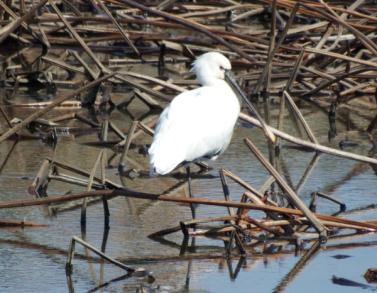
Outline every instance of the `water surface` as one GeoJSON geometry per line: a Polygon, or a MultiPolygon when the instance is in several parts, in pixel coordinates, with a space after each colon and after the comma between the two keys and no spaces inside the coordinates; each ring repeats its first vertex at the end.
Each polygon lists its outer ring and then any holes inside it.
{"type": "MultiPolygon", "coordinates": [[[[0,228],[0,292],[68,292],[70,287],[76,292],[96,291],[105,292],[136,292],[141,285],[155,292],[303,292],[356,292],[362,288],[337,285],[332,282],[333,275],[366,284],[363,275],[368,268],[376,266],[377,252],[377,235],[371,234],[340,240],[331,240],[300,266],[300,261],[313,243],[306,243],[303,250],[295,253],[293,245],[274,246],[266,243],[271,252],[264,254],[250,252],[245,260],[236,254],[228,260],[225,256],[224,242],[198,236],[194,242],[190,240],[188,250],[182,255],[181,248],[183,236],[180,232],[167,236],[164,242],[152,241],[147,235],[165,228],[177,226],[180,221],[191,219],[189,206],[163,202],[153,202],[137,199],[116,198],[109,201],[110,213],[110,230],[105,234],[102,203],[88,206],[86,233],[80,229],[80,209],[67,210],[52,216],[50,210],[43,206],[0,210],[0,217],[6,219],[24,219],[50,225],[42,228],[0,228]],[[84,238],[99,249],[106,241],[105,253],[136,267],[142,267],[152,272],[157,281],[150,285],[144,278],[118,278],[125,274],[123,270],[95,258],[88,262],[85,257],[94,255],[77,245],[71,281],[65,277],[66,253],[73,235],[84,238]],[[97,287],[107,282],[105,287],[97,287]]],[[[9,159],[2,167],[0,175],[0,200],[31,198],[27,190],[45,157],[50,157],[90,172],[101,148],[88,146],[82,143],[98,140],[97,134],[77,138],[61,137],[55,149],[40,140],[7,141],[0,144],[1,163],[9,153],[9,159]]],[[[367,164],[322,154],[299,194],[304,201],[309,204],[311,192],[322,191],[335,196],[347,204],[348,210],[376,203],[377,182],[375,173],[367,164]]],[[[244,144],[243,139],[249,137],[268,156],[264,137],[260,130],[239,125],[236,129],[231,145],[225,154],[216,161],[209,163],[213,169],[208,173],[214,178],[202,178],[193,181],[194,193],[204,197],[223,199],[218,170],[222,167],[227,168],[258,189],[268,179],[268,174],[244,144]]],[[[295,187],[315,154],[284,147],[282,154],[284,166],[283,173],[295,187]]],[[[143,191],[163,190],[179,181],[171,178],[141,178],[122,180],[128,187],[143,191]]],[[[313,111],[305,117],[318,137],[327,137],[327,117],[321,112],[313,111]]],[[[115,109],[108,115],[126,133],[132,120],[130,116],[115,109]]],[[[52,181],[48,189],[50,195],[83,190],[84,188],[52,181]]],[[[198,217],[222,216],[227,214],[226,208],[199,206],[198,217]]],[[[332,213],[338,211],[338,206],[325,200],[319,200],[318,210],[323,213],[332,213]]],[[[348,150],[366,155],[370,146],[363,137],[356,139],[360,145],[348,150]]],[[[376,209],[350,215],[355,219],[377,219],[376,209]]],[[[130,156],[147,170],[147,158],[131,149],[130,156]]],[[[6,108],[12,117],[24,117],[34,110],[6,108]]],[[[106,177],[114,182],[121,183],[117,168],[108,167],[106,177]]],[[[230,182],[231,198],[238,201],[244,189],[230,182]]],[[[296,135],[294,127],[288,122],[284,130],[296,135]]],[[[145,110],[134,106],[135,116],[142,115],[145,110]]],[[[150,138],[144,137],[137,143],[150,143],[150,138]]],[[[61,115],[63,111],[53,111],[48,116],[61,115]]],[[[108,158],[113,154],[113,150],[107,149],[108,158]]],[[[119,156],[110,165],[117,166],[119,156]]],[[[84,109],[80,113],[88,116],[88,111],[84,109]]],[[[70,126],[83,124],[70,122],[70,126]]],[[[7,126],[1,124],[3,132],[7,126]]],[[[339,124],[340,132],[345,128],[339,124]]],[[[109,140],[117,138],[111,134],[109,140]]],[[[372,291],[375,287],[362,290],[372,291]]],[[[98,116],[100,120],[106,116],[98,116]]]]}

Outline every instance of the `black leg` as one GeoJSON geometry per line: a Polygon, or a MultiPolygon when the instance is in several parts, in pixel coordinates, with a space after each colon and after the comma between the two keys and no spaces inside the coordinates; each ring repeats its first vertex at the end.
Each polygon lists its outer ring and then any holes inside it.
{"type": "MultiPolygon", "coordinates": [[[[193,196],[191,186],[191,179],[190,166],[186,166],[187,177],[188,181],[188,185],[189,197],[192,198],[193,198],[193,196]]],[[[190,207],[192,215],[192,218],[195,219],[196,217],[196,205],[192,203],[190,203],[190,207]]]]}

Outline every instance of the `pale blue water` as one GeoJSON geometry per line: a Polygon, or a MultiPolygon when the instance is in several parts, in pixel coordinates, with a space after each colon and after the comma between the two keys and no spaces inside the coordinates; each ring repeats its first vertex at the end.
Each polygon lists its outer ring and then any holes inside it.
{"type": "MultiPolygon", "coordinates": [[[[280,252],[263,255],[249,255],[241,265],[238,275],[234,276],[240,257],[236,256],[228,263],[224,257],[225,249],[222,241],[200,237],[196,239],[196,251],[180,256],[180,248],[183,238],[181,232],[166,237],[167,243],[160,243],[149,239],[148,235],[159,230],[178,225],[179,221],[190,219],[190,210],[187,206],[133,199],[117,198],[109,202],[111,217],[106,249],[106,253],[127,262],[132,266],[145,268],[152,272],[157,281],[149,285],[145,279],[129,278],[112,282],[97,291],[104,292],[135,292],[142,285],[154,292],[280,292],[363,292],[373,290],[335,285],[331,280],[333,275],[366,284],[363,275],[369,267],[376,267],[377,251],[377,234],[372,234],[340,241],[330,241],[297,272],[291,272],[304,253],[295,256],[293,246],[284,246],[280,252]],[[350,257],[338,259],[332,256],[340,254],[350,257]],[[355,245],[340,246],[351,242],[355,245]]],[[[50,225],[42,228],[0,228],[0,292],[69,292],[65,270],[66,252],[73,235],[82,236],[80,228],[80,209],[74,209],[50,217],[45,206],[13,209],[0,209],[0,218],[23,219],[50,225]]],[[[377,184],[376,175],[371,168],[353,161],[322,154],[317,164],[299,194],[308,203],[312,191],[326,191],[344,201],[350,209],[377,202],[377,184]],[[356,167],[360,172],[351,172],[356,167]]],[[[54,150],[38,140],[18,142],[0,174],[0,200],[29,198],[27,190],[44,158],[53,156],[54,150]]],[[[243,138],[249,137],[267,154],[263,135],[256,129],[238,127],[228,151],[218,160],[209,164],[214,168],[209,174],[217,175],[217,169],[224,166],[258,189],[269,176],[243,143],[243,138]]],[[[124,271],[110,264],[102,264],[97,261],[91,262],[79,257],[87,252],[77,244],[78,257],[74,260],[72,283],[75,292],[84,292],[96,289],[98,285],[124,275],[124,271]]],[[[60,139],[56,151],[56,159],[89,171],[93,166],[100,149],[82,145],[77,143],[98,140],[94,134],[76,140],[60,139]]],[[[314,154],[291,149],[283,149],[283,156],[287,169],[285,173],[296,186],[314,154]]],[[[96,247],[100,248],[104,236],[103,213],[102,203],[88,207],[86,240],[96,247]]],[[[201,196],[221,199],[222,190],[219,178],[194,180],[194,193],[201,196]]],[[[141,190],[163,189],[178,181],[172,179],[143,179],[126,180],[127,186],[141,190]]],[[[315,113],[307,119],[318,136],[326,135],[326,116],[321,113],[315,113]]],[[[202,206],[198,208],[199,217],[226,215],[226,209],[202,206]]],[[[49,194],[62,194],[69,190],[77,191],[85,189],[54,182],[49,188],[49,194]]],[[[125,132],[130,125],[130,118],[115,110],[110,116],[125,132]]],[[[318,208],[320,212],[329,213],[337,211],[337,205],[319,199],[318,208]]],[[[354,219],[377,219],[376,210],[355,214],[354,219]]],[[[1,163],[14,142],[7,141],[0,144],[1,163]]],[[[230,183],[232,198],[238,201],[243,191],[239,186],[230,183]]],[[[120,182],[116,169],[107,169],[107,177],[116,182],[120,182]]],[[[365,154],[370,146],[361,140],[362,146],[349,150],[365,154]]],[[[134,159],[147,168],[146,158],[131,151],[134,159]]],[[[19,109],[18,116],[25,117],[27,113],[19,109]]],[[[310,248],[311,243],[307,243],[305,248],[310,248]]],[[[108,157],[113,153],[109,148],[108,157]]],[[[289,124],[286,131],[291,129],[289,124]]]]}

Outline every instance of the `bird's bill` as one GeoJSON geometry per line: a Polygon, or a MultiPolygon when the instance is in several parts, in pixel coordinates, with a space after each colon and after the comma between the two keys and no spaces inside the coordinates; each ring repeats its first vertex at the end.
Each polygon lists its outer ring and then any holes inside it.
{"type": "Polygon", "coordinates": [[[261,124],[261,126],[266,136],[272,143],[276,143],[276,137],[271,131],[257,110],[249,100],[246,96],[246,95],[236,81],[234,76],[231,71],[226,71],[225,74],[225,80],[231,87],[238,97],[239,96],[244,101],[252,113],[254,114],[261,124]]]}

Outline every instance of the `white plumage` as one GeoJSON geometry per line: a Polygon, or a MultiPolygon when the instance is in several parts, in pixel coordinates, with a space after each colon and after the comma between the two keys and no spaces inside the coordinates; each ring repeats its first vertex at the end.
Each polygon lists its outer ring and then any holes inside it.
{"type": "Polygon", "coordinates": [[[149,150],[151,170],[162,175],[170,172],[181,163],[204,159],[215,159],[226,150],[230,142],[235,124],[240,111],[240,105],[237,97],[225,80],[225,71],[231,69],[230,61],[220,53],[214,52],[202,54],[193,64],[193,69],[202,87],[179,94],[161,114],[156,127],[152,144],[149,150]]]}

